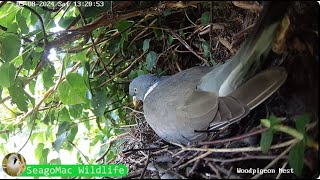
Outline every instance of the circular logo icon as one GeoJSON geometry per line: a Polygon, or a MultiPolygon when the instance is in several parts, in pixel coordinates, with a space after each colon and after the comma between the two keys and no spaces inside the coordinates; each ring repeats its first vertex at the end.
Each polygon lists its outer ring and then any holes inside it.
{"type": "Polygon", "coordinates": [[[4,172],[11,176],[18,176],[23,173],[26,167],[26,163],[25,159],[21,154],[17,153],[8,153],[4,158],[2,162],[2,167],[4,171],[4,172]]]}

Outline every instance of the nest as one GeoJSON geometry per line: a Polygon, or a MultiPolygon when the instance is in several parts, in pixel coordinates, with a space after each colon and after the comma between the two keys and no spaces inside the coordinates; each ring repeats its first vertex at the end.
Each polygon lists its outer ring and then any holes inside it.
{"type": "MultiPolygon", "coordinates": [[[[275,178],[281,175],[281,178],[295,178],[295,173],[279,173],[279,168],[290,169],[288,165],[288,155],[283,153],[292,144],[292,137],[286,134],[277,134],[274,138],[274,148],[270,150],[266,155],[259,150],[261,134],[267,130],[259,125],[259,119],[265,117],[267,113],[275,114],[280,116],[280,113],[287,112],[287,117],[282,119],[283,123],[292,124],[293,118],[288,115],[292,110],[283,111],[286,104],[280,93],[274,95],[261,105],[251,112],[248,116],[237,123],[212,135],[210,140],[191,146],[174,145],[161,140],[154,132],[146,122],[141,113],[134,112],[138,122],[136,126],[130,130],[124,141],[120,147],[121,152],[112,163],[128,165],[129,173],[125,178],[139,179],[143,178],[152,179],[179,179],[192,178],[215,179],[217,178],[230,179],[263,178],[275,178]],[[274,170],[276,172],[266,172],[263,174],[245,173],[244,170],[248,170],[251,168],[262,171],[264,168],[270,171],[274,170]],[[272,105],[277,103],[277,107],[272,105]]],[[[305,161],[304,175],[313,178],[317,176],[317,152],[313,149],[308,149],[305,161]]],[[[309,127],[309,131],[316,131],[315,123],[309,127]]]]}
{"type": "MultiPolygon", "coordinates": [[[[289,73],[286,83],[274,94],[263,103],[251,111],[249,115],[238,122],[221,131],[212,133],[209,140],[192,146],[173,145],[163,141],[157,136],[144,119],[141,106],[136,110],[131,111],[129,115],[135,119],[136,125],[119,138],[123,140],[120,147],[121,151],[115,159],[109,162],[128,165],[129,173],[125,178],[150,178],[154,179],[195,178],[213,179],[218,178],[235,178],[239,179],[254,178],[297,178],[294,173],[279,172],[279,168],[286,169],[292,169],[288,164],[288,149],[292,143],[292,137],[284,133],[274,134],[272,148],[265,154],[261,152],[260,145],[261,134],[267,130],[259,124],[261,119],[274,115],[281,118],[281,123],[291,127],[295,127],[294,123],[296,115],[305,112],[311,112],[313,116],[312,121],[308,126],[306,132],[318,141],[318,114],[318,97],[318,77],[317,44],[315,35],[312,31],[316,22],[309,11],[317,11],[311,5],[296,3],[295,7],[290,10],[291,16],[291,30],[287,36],[286,49],[281,56],[274,59],[269,65],[275,63],[280,60],[289,73]],[[253,168],[259,173],[244,172],[253,168]],[[300,27],[309,27],[308,31],[300,27]],[[303,37],[298,34],[302,33],[303,37]]],[[[231,22],[224,24],[234,29],[218,30],[214,40],[219,43],[214,50],[214,57],[219,61],[224,61],[233,56],[251,29],[250,25],[256,20],[259,14],[233,8],[228,5],[228,14],[239,15],[237,21],[243,22],[247,26],[233,26],[231,22]],[[241,16],[244,12],[246,16],[241,16]],[[218,37],[227,37],[225,39],[218,37]]],[[[316,148],[306,148],[304,159],[303,177],[314,178],[318,177],[318,152],[316,148]]],[[[167,64],[166,56],[161,56],[157,65],[164,69],[170,69],[172,74],[195,65],[199,60],[195,62],[185,60],[183,54],[177,60],[167,64]]]]}

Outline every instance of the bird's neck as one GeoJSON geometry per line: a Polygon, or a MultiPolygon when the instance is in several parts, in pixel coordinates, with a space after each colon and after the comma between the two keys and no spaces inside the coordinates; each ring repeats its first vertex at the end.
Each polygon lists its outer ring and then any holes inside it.
{"type": "Polygon", "coordinates": [[[144,96],[144,101],[149,93],[150,94],[151,91],[159,84],[159,80],[158,80],[151,86],[150,86],[144,96]]]}
{"type": "Polygon", "coordinates": [[[151,93],[152,89],[153,91],[157,85],[161,82],[171,76],[164,76],[158,77],[160,76],[154,76],[154,80],[153,78],[151,82],[150,81],[150,86],[148,87],[146,92],[145,93],[143,97],[143,101],[145,100],[147,96],[151,93]]]}

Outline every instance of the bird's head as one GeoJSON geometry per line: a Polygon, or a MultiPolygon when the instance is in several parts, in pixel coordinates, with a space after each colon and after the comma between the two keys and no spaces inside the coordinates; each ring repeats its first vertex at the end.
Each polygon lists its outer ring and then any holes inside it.
{"type": "Polygon", "coordinates": [[[155,84],[158,83],[159,79],[160,78],[152,74],[147,74],[145,75],[141,75],[137,77],[132,81],[131,82],[129,86],[129,94],[134,97],[132,98],[135,100],[139,100],[143,101],[144,100],[146,95],[150,92],[151,87],[154,87],[155,84]]]}

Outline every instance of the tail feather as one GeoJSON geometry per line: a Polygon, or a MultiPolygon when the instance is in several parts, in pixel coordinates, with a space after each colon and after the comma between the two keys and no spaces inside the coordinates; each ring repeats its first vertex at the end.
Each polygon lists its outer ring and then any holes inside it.
{"type": "Polygon", "coordinates": [[[263,71],[252,78],[250,79],[229,95],[239,100],[243,103],[247,105],[251,110],[260,104],[266,99],[272,95],[285,81],[287,77],[287,74],[285,69],[281,67],[274,67],[267,70],[263,71]]]}
{"type": "Polygon", "coordinates": [[[203,90],[208,91],[219,92],[219,96],[226,96],[235,90],[249,78],[256,73],[256,71],[261,65],[265,59],[267,54],[270,52],[273,41],[274,40],[277,28],[285,13],[289,3],[285,2],[267,2],[265,5],[256,25],[253,31],[242,45],[240,49],[237,54],[225,63],[215,68],[210,72],[203,77],[198,87],[203,90]]]}

